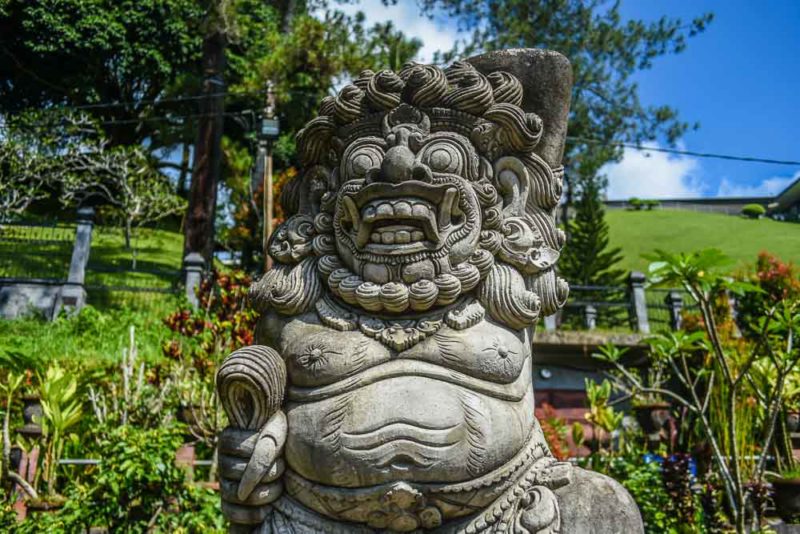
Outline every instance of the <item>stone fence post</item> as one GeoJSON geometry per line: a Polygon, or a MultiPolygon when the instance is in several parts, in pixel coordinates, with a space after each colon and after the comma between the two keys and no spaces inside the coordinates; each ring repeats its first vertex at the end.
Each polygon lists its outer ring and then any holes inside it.
{"type": "Polygon", "coordinates": [[[587,330],[593,330],[596,328],[598,311],[595,306],[589,304],[584,307],[584,325],[587,330]]]}
{"type": "Polygon", "coordinates": [[[205,261],[202,255],[196,252],[186,254],[183,264],[184,284],[186,297],[193,307],[197,307],[199,303],[197,295],[197,289],[200,285],[205,267],[205,261]]]}
{"type": "Polygon", "coordinates": [[[631,313],[635,323],[635,327],[638,332],[649,335],[650,331],[646,299],[644,286],[646,281],[646,277],[643,273],[634,271],[630,273],[629,281],[631,313]]]}
{"type": "Polygon", "coordinates": [[[670,319],[670,328],[675,331],[680,330],[682,323],[681,313],[683,306],[683,299],[681,293],[677,291],[670,291],[665,298],[665,303],[668,308],[670,319]]]}
{"type": "Polygon", "coordinates": [[[61,300],[62,306],[78,312],[86,304],[85,275],[90,253],[95,211],[92,207],[82,207],[77,210],[77,226],[67,281],[62,288],[61,300]]]}

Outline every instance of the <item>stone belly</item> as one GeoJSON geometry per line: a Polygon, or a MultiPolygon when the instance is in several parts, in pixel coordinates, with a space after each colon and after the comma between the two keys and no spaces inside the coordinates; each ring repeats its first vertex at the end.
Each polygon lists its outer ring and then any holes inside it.
{"type": "Polygon", "coordinates": [[[457,482],[473,479],[502,466],[524,446],[533,424],[533,401],[531,385],[518,400],[501,400],[456,384],[419,376],[401,376],[386,379],[334,396],[312,402],[288,403],[289,433],[285,449],[288,466],[305,478],[324,484],[351,487],[362,487],[396,481],[427,483],[457,482]]]}

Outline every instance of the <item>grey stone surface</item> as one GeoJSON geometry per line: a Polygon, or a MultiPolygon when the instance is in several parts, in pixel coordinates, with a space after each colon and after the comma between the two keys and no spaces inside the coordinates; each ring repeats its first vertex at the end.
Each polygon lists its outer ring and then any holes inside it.
{"type": "Polygon", "coordinates": [[[617,533],[621,534],[643,532],[643,524],[636,504],[628,493],[620,484],[606,476],[574,467],[573,482],[555,491],[562,514],[562,530],[566,533],[597,534],[617,533]]]}
{"type": "Polygon", "coordinates": [[[523,109],[527,112],[533,112],[540,116],[546,125],[545,134],[535,150],[549,165],[555,167],[561,164],[566,136],[572,85],[572,68],[568,59],[556,51],[538,49],[509,49],[490,52],[467,59],[481,72],[487,74],[497,71],[507,71],[519,79],[524,89],[523,109]]]}
{"type": "Polygon", "coordinates": [[[62,284],[60,283],[14,281],[0,286],[0,317],[7,319],[13,319],[32,314],[38,314],[51,320],[57,313],[61,306],[61,296],[62,284]]]}
{"type": "Polygon", "coordinates": [[[201,254],[194,252],[186,255],[183,261],[184,289],[188,301],[195,307],[198,305],[197,289],[202,281],[203,272],[205,268],[205,260],[201,254]]]}
{"type": "Polygon", "coordinates": [[[77,222],[75,238],[67,282],[62,289],[61,302],[64,307],[72,311],[78,311],[86,304],[86,291],[84,286],[86,267],[90,257],[92,235],[95,211],[90,207],[82,207],[77,210],[77,222]]]}
{"type": "Polygon", "coordinates": [[[635,324],[637,331],[644,334],[650,334],[650,329],[645,290],[646,277],[642,272],[630,272],[629,279],[631,306],[633,311],[635,324]]]}
{"type": "Polygon", "coordinates": [[[563,170],[559,165],[566,128],[570,80],[569,62],[558,54],[533,49],[488,54],[445,68],[408,64],[399,72],[367,72],[320,105],[320,112],[297,137],[305,171],[284,189],[283,205],[288,217],[271,238],[267,249],[276,266],[251,288],[251,301],[262,314],[255,334],[259,345],[236,351],[218,370],[218,392],[232,425],[221,434],[219,453],[223,511],[236,528],[261,532],[341,532],[536,533],[581,532],[591,524],[594,532],[641,532],[637,509],[620,485],[554,460],[534,415],[532,338],[536,321],[562,307],[569,289],[554,271],[564,239],[553,217],[561,192],[563,170]]]}
{"type": "Polygon", "coordinates": [[[86,293],[84,285],[86,266],[89,260],[94,214],[94,208],[80,208],[77,212],[75,236],[67,280],[43,279],[0,279],[0,318],[13,319],[32,314],[37,314],[51,320],[57,316],[63,307],[75,311],[80,310],[86,303],[86,293]]]}

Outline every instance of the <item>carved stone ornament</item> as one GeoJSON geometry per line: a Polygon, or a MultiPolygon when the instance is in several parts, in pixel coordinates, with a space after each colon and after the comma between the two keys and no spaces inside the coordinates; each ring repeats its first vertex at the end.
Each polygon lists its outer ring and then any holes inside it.
{"type": "Polygon", "coordinates": [[[409,63],[399,71],[363,72],[354,82],[321,102],[319,113],[298,135],[297,144],[304,171],[285,187],[281,200],[287,219],[274,233],[267,248],[276,265],[251,287],[251,302],[261,314],[256,334],[259,345],[235,351],[218,371],[218,392],[231,424],[219,437],[219,462],[223,508],[234,532],[322,533],[431,532],[454,534],[480,533],[643,532],[638,510],[628,494],[613,480],[554,460],[534,415],[531,342],[536,321],[564,305],[569,287],[554,271],[565,238],[553,219],[562,188],[562,159],[572,68],[562,55],[538,49],[491,52],[446,67],[409,63]]]}

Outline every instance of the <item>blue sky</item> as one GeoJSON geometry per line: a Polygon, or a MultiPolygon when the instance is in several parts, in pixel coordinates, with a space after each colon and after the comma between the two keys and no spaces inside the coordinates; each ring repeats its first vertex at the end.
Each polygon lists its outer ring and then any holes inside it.
{"type": "MultiPolygon", "coordinates": [[[[676,107],[685,121],[700,123],[700,130],[688,132],[679,143],[679,147],[687,150],[800,161],[800,0],[669,0],[628,0],[623,2],[623,15],[650,20],[666,15],[688,19],[706,11],[712,11],[716,17],[705,33],[691,39],[684,53],[656,59],[653,68],[636,76],[644,104],[666,104],[676,107]]],[[[725,161],[627,150],[621,163],[606,166],[605,172],[609,178],[608,198],[770,195],[778,192],[800,175],[800,167],[725,161]]],[[[363,10],[369,21],[393,20],[399,29],[424,41],[421,60],[430,60],[437,49],[448,49],[457,35],[456,28],[445,20],[431,21],[419,16],[414,0],[399,0],[397,5],[386,8],[377,0],[363,0],[347,10],[363,10]]]]}

